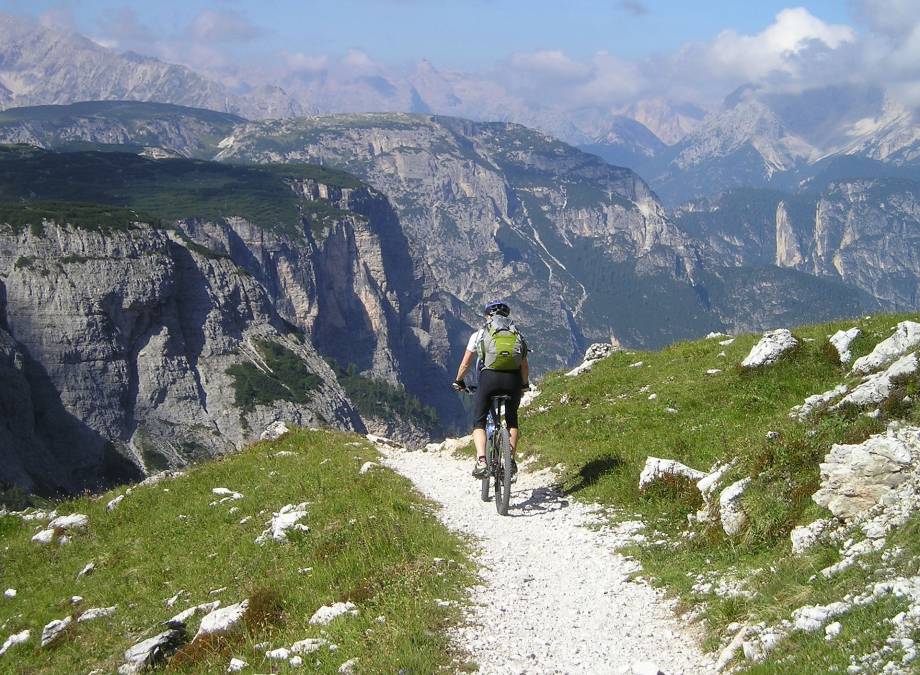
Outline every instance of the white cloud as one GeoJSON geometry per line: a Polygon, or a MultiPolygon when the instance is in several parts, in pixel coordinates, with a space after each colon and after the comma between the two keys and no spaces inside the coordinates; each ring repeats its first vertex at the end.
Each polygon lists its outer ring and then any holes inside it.
{"type": "Polygon", "coordinates": [[[241,42],[250,41],[262,35],[263,31],[236,11],[230,10],[216,10],[208,9],[200,12],[193,20],[189,28],[190,36],[196,39],[213,42],[241,42]]]}
{"type": "Polygon", "coordinates": [[[577,62],[566,55],[560,50],[541,50],[533,52],[519,52],[511,55],[510,64],[512,68],[537,76],[567,79],[582,78],[590,74],[590,66],[577,62]]]}

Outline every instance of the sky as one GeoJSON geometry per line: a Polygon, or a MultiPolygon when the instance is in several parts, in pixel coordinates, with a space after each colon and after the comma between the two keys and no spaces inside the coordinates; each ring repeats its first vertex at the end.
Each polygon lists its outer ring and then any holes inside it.
{"type": "MultiPolygon", "coordinates": [[[[358,50],[388,64],[399,65],[426,58],[439,68],[474,70],[490,67],[514,53],[556,49],[581,60],[601,50],[631,60],[674,50],[687,42],[709,41],[726,29],[749,34],[763,29],[790,3],[773,0],[750,2],[703,0],[467,0],[339,0],[320,2],[313,0],[158,0],[154,2],[127,2],[115,0],[0,0],[2,11],[41,17],[67,25],[109,44],[156,52],[166,43],[195,34],[221,39],[232,45],[242,59],[259,54],[267,58],[283,52],[337,57],[358,50]]],[[[844,0],[815,0],[801,4],[825,23],[853,23],[852,7],[844,0]]]]}
{"type": "Polygon", "coordinates": [[[662,96],[699,105],[713,105],[743,83],[786,90],[847,82],[879,84],[908,105],[920,108],[920,0],[755,0],[461,0],[167,0],[128,2],[121,0],[0,0],[0,11],[33,17],[47,26],[72,29],[113,50],[137,52],[184,65],[244,92],[250,83],[278,83],[288,91],[316,97],[320,85],[324,99],[343,91],[327,84],[386,77],[390,82],[410,77],[423,58],[440,71],[453,73],[471,101],[486,108],[497,92],[511,97],[523,110],[551,99],[563,101],[569,110],[589,108],[616,110],[643,98],[662,96]]]}

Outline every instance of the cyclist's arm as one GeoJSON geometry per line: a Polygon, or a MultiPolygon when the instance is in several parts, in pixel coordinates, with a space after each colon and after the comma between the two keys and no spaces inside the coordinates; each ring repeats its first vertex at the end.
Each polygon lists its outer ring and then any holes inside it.
{"type": "Polygon", "coordinates": [[[469,369],[473,359],[477,353],[466,350],[458,370],[456,380],[458,382],[462,381],[466,373],[469,369]]]}
{"type": "Polygon", "coordinates": [[[521,375],[523,383],[529,383],[529,367],[526,355],[521,362],[521,375]]]}

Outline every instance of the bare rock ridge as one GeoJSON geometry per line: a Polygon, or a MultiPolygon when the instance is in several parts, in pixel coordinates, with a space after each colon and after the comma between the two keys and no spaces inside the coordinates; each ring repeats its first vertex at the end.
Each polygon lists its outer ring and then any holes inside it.
{"type": "Polygon", "coordinates": [[[4,419],[0,428],[1,480],[41,492],[73,491],[141,477],[146,471],[184,464],[243,446],[278,418],[304,426],[328,424],[352,430],[363,425],[335,378],[314,347],[284,321],[261,286],[228,259],[190,248],[175,232],[138,224],[120,231],[103,232],[47,223],[31,228],[0,227],[0,370],[15,386],[2,388],[4,419]],[[312,375],[310,391],[283,390],[274,401],[262,397],[259,387],[286,387],[279,363],[303,376],[312,375]],[[243,388],[229,371],[235,368],[247,384],[243,388]]]}

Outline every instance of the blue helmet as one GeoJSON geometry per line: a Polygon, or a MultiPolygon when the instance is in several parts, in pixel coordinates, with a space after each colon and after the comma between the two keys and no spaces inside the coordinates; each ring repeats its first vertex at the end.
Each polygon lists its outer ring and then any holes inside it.
{"type": "Polygon", "coordinates": [[[491,300],[484,306],[484,314],[488,316],[496,314],[506,317],[509,316],[511,311],[509,306],[503,300],[491,300]]]}

